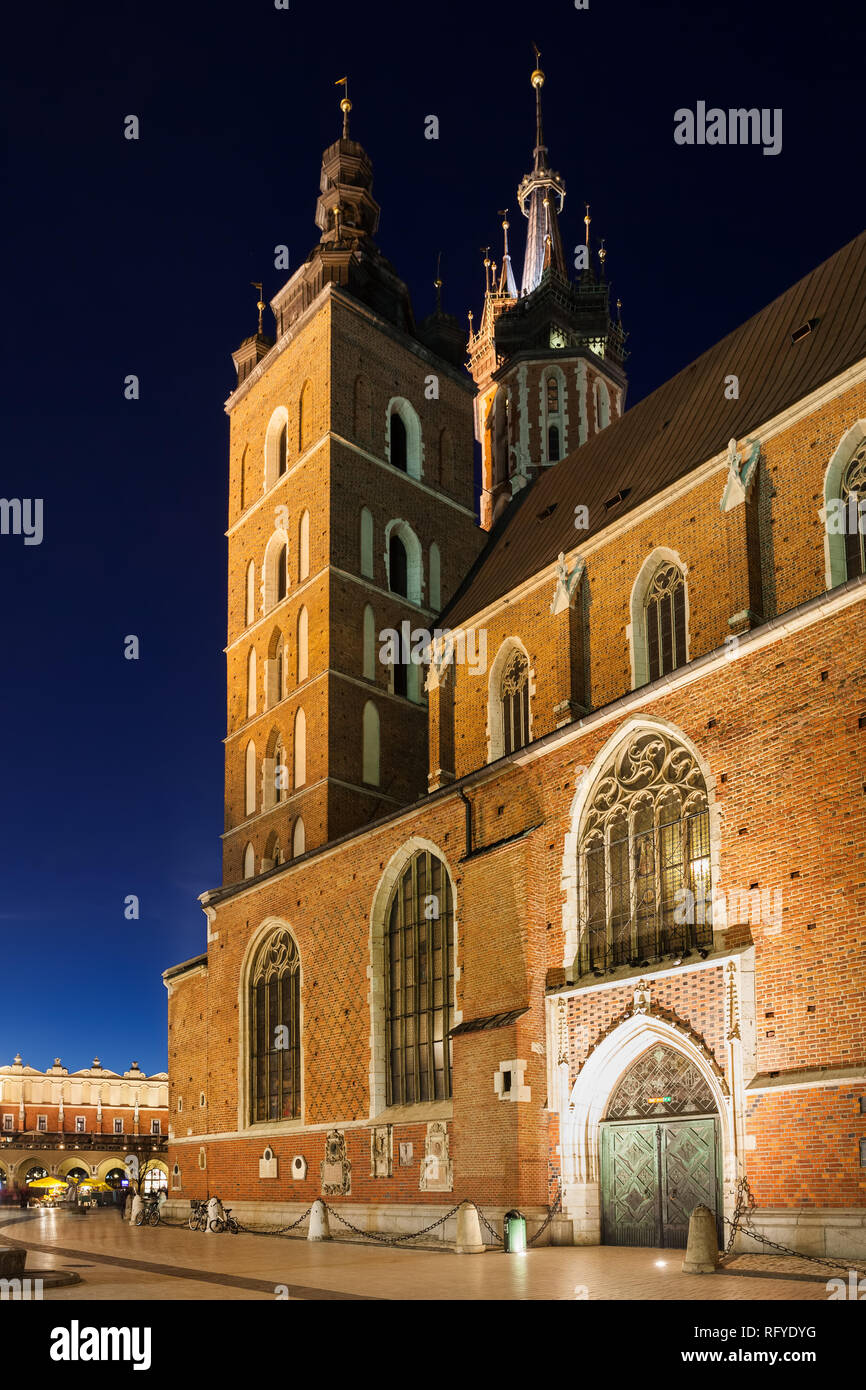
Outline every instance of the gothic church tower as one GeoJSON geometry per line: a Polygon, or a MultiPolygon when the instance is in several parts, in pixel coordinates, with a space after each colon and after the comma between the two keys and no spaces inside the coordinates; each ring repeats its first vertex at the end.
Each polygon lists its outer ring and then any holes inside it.
{"type": "Polygon", "coordinates": [[[624,334],[620,323],[611,321],[603,245],[597,254],[598,270],[593,267],[589,243],[590,216],[585,214],[586,244],[575,257],[578,278],[570,280],[559,223],[565,197],[565,181],[550,167],[543,133],[541,97],[545,74],[537,67],[531,78],[536,100],[536,132],[532,169],[518,186],[518,204],[528,223],[521,288],[518,294],[509,251],[507,214],[503,222],[505,238],[501,270],[485,255],[485,302],[478,331],[469,337],[470,368],[479,392],[475,405],[475,430],[482,449],[481,525],[489,530],[510,500],[544,468],[556,463],[623,412],[626,388],[624,334]]]}
{"type": "Polygon", "coordinates": [[[407,288],[373,241],[379,221],[368,154],[349,134],[349,100],[343,98],[343,135],[324,152],[315,218],[321,240],[270,303],[277,331],[273,342],[260,327],[233,355],[239,380],[225,407],[230,418],[229,582],[224,882],[235,883],[338,837],[421,796],[427,787],[425,666],[381,659],[381,632],[429,630],[477,555],[483,538],[473,510],[472,385],[462,368],[466,337],[441,307],[416,328],[407,288]]]}

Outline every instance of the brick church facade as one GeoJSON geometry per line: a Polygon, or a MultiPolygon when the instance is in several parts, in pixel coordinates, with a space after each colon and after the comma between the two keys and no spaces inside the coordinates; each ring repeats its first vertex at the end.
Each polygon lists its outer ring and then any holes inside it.
{"type": "Polygon", "coordinates": [[[368,155],[345,128],[323,156],[316,248],[273,300],[275,340],[260,329],[233,354],[239,380],[231,398],[224,883],[201,896],[208,927],[205,952],[164,972],[169,998],[169,1170],[173,1201],[219,1192],[249,1224],[285,1224],[321,1195],[367,1230],[416,1230],[468,1197],[495,1219],[517,1205],[536,1227],[561,1193],[550,1237],[561,1242],[682,1246],[690,1209],[700,1201],[729,1217],[743,1176],[760,1204],[755,1226],[802,1251],[866,1254],[866,684],[864,658],[866,510],[866,236],[854,241],[633,408],[626,410],[625,330],[610,308],[603,247],[569,271],[559,228],[566,186],[547,160],[537,71],[534,162],[517,195],[528,228],[520,287],[506,239],[499,266],[487,259],[484,309],[469,339],[442,307],[416,325],[406,287],[374,242],[379,218],[368,155]],[[482,493],[476,510],[473,435],[480,445],[482,493]]]}

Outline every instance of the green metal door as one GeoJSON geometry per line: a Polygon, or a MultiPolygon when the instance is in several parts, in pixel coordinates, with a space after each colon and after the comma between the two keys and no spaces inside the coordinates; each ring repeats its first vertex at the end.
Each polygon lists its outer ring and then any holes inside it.
{"type": "Polygon", "coordinates": [[[685,1249],[687,1242],[689,1217],[695,1206],[705,1205],[715,1212],[720,1226],[720,1176],[716,1118],[670,1120],[654,1124],[621,1122],[604,1123],[601,1133],[602,1238],[607,1244],[685,1249]]]}

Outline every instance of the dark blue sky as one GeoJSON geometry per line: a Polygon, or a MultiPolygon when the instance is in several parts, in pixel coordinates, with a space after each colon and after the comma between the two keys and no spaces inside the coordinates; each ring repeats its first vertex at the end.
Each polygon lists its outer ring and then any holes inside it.
{"type": "Polygon", "coordinates": [[[222,407],[234,378],[229,353],[255,326],[253,278],[272,296],[285,277],[273,269],[273,246],[286,242],[295,269],[313,244],[320,151],[339,134],[337,77],[350,74],[354,134],[371,152],[382,215],[378,241],[410,285],[419,319],[432,309],[434,252],[442,249],[446,307],[461,316],[480,307],[480,245],[499,247],[498,209],[509,205],[518,267],[524,234],[514,192],[533,148],[532,39],[542,48],[547,146],[569,189],[561,226],[567,248],[582,240],[583,200],[592,202],[593,234],[607,237],[608,267],[630,331],[632,404],[856,234],[862,226],[862,21],[836,0],[809,7],[764,0],[745,5],[592,0],[582,13],[566,0],[540,0],[532,6],[314,3],[237,0],[237,4],[41,5],[6,27],[7,211],[3,226],[6,312],[2,497],[44,498],[44,542],[0,535],[0,606],[3,640],[0,878],[0,1064],[19,1050],[32,1065],[86,1066],[96,1052],[110,1068],[166,1066],[164,968],[204,949],[204,919],[195,898],[221,878],[227,423],[222,407]],[[697,104],[783,108],[783,153],[767,158],[759,148],[681,148],[673,142],[674,110],[697,104]],[[123,660],[123,638],[140,636],[141,660],[123,660]],[[123,400],[126,374],[140,376],[141,400],[123,400]],[[140,921],[124,921],[124,897],[140,895],[140,921]],[[140,117],[140,141],[123,140],[123,118],[140,117]],[[439,115],[440,140],[424,140],[425,115],[439,115]]]}

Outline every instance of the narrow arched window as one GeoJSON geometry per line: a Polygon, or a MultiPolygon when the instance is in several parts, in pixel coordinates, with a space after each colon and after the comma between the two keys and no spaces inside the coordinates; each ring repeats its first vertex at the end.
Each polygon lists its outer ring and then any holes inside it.
{"type": "Polygon", "coordinates": [[[283,476],[287,470],[287,453],[288,427],[285,422],[281,428],[278,436],[277,457],[277,476],[283,476]]]}
{"type": "Polygon", "coordinates": [[[597,377],[595,384],[596,429],[600,430],[606,428],[610,422],[610,397],[608,388],[605,382],[597,377]]]}
{"type": "Polygon", "coordinates": [[[251,560],[247,566],[246,575],[245,598],[245,622],[248,627],[255,621],[255,563],[251,560]]]}
{"type": "Polygon", "coordinates": [[[287,565],[287,546],[284,542],[279,549],[276,558],[276,601],[280,602],[286,598],[288,582],[287,565]]]}
{"type": "Polygon", "coordinates": [[[560,457],[560,443],[559,430],[557,426],[551,425],[548,430],[548,439],[547,452],[548,462],[552,463],[558,461],[560,457]]]}
{"type": "Polygon", "coordinates": [[[299,684],[308,678],[309,671],[308,666],[308,609],[303,605],[298,613],[297,628],[297,680],[299,684]]]}
{"type": "Polygon", "coordinates": [[[451,1092],[451,1039],[453,984],[453,906],[450,880],[443,861],[424,850],[413,857],[393,889],[386,916],[385,967],[385,991],[387,1076],[387,1104],[398,1105],[449,1099],[451,1092]]]}
{"type": "Polygon", "coordinates": [[[277,1121],[300,1116],[300,963],[296,945],[288,931],[281,928],[268,937],[256,954],[250,974],[249,995],[249,1040],[251,1105],[250,1118],[252,1122],[277,1121]]]}
{"type": "Polygon", "coordinates": [[[255,874],[255,855],[254,848],[251,842],[248,842],[244,850],[243,863],[243,875],[244,879],[252,878],[255,874]]]}
{"type": "Polygon", "coordinates": [[[508,661],[503,672],[501,687],[501,699],[505,755],[515,751],[529,743],[529,663],[522,651],[516,649],[508,661]]]}
{"type": "Polygon", "coordinates": [[[846,578],[850,580],[866,573],[866,440],[854,454],[845,471],[840,492],[841,514],[845,538],[846,578]]]}
{"type": "Polygon", "coordinates": [[[294,724],[294,788],[302,787],[306,782],[306,720],[304,710],[300,708],[296,714],[294,724]]]}
{"type": "Polygon", "coordinates": [[[626,964],[641,968],[670,953],[680,958],[712,945],[709,815],[705,782],[692,753],[665,733],[655,730],[637,732],[611,754],[596,781],[582,819],[578,842],[578,869],[580,932],[579,973],[602,973],[626,964]]]}
{"type": "Polygon", "coordinates": [[[244,511],[251,501],[251,497],[249,471],[249,447],[245,446],[242,453],[240,464],[240,505],[241,511],[244,511]]]}
{"type": "Polygon", "coordinates": [[[373,518],[370,511],[365,507],[361,509],[360,520],[360,569],[362,576],[372,578],[374,573],[373,564],[373,518]]]}
{"type": "Polygon", "coordinates": [[[403,596],[408,596],[408,559],[405,546],[401,538],[396,532],[392,532],[389,541],[389,586],[391,591],[403,596]]]}
{"type": "Polygon", "coordinates": [[[547,410],[549,414],[556,414],[559,410],[559,387],[557,379],[553,376],[547,377],[547,410]]]}
{"type": "Polygon", "coordinates": [[[298,443],[299,451],[306,450],[312,438],[312,389],[310,381],[306,381],[299,396],[298,413],[298,443]]]}
{"type": "Polygon", "coordinates": [[[686,662],[686,635],[685,588],[683,574],[676,565],[665,563],[658,568],[649,587],[645,602],[645,615],[649,680],[655,680],[686,662]]]}
{"type": "Polygon", "coordinates": [[[302,513],[299,522],[298,545],[298,573],[300,581],[308,579],[310,570],[310,516],[309,511],[305,509],[302,513]]]}
{"type": "Polygon", "coordinates": [[[390,417],[390,463],[403,471],[407,471],[408,464],[407,457],[407,438],[406,427],[401,417],[397,412],[393,411],[390,417]]]}
{"type": "Polygon", "coordinates": [[[247,669],[247,698],[246,713],[248,718],[255,715],[257,706],[256,655],[255,648],[251,648],[248,654],[247,669]]]}
{"type": "Polygon", "coordinates": [[[563,454],[565,435],[565,385],[557,370],[550,369],[543,380],[542,401],[544,412],[543,446],[545,453],[545,463],[551,464],[559,461],[563,454]]]}
{"type": "Polygon", "coordinates": [[[245,814],[248,816],[255,813],[256,809],[256,756],[255,743],[251,741],[246,745],[245,758],[245,814]]]}
{"type": "Polygon", "coordinates": [[[374,680],[376,673],[376,636],[374,611],[370,605],[366,605],[364,610],[363,629],[363,643],[362,674],[367,679],[374,680]]]}
{"type": "Polygon", "coordinates": [[[285,698],[287,685],[286,678],[286,653],[284,641],[281,637],[278,642],[274,659],[273,693],[274,697],[272,703],[277,703],[285,698]]]}
{"type": "Polygon", "coordinates": [[[433,542],[430,547],[429,556],[429,579],[430,607],[437,613],[441,607],[441,565],[440,552],[437,544],[433,542]]]}
{"type": "Polygon", "coordinates": [[[274,755],[274,801],[278,803],[286,799],[289,791],[289,780],[285,749],[281,739],[278,739],[275,746],[274,755]]]}
{"type": "Polygon", "coordinates": [[[292,845],[293,858],[297,858],[304,854],[305,850],[305,829],[303,819],[299,817],[295,822],[293,830],[292,845]]]}
{"type": "Polygon", "coordinates": [[[370,785],[378,786],[380,782],[380,724],[377,706],[371,701],[367,701],[364,707],[362,719],[362,781],[370,785]]]}

